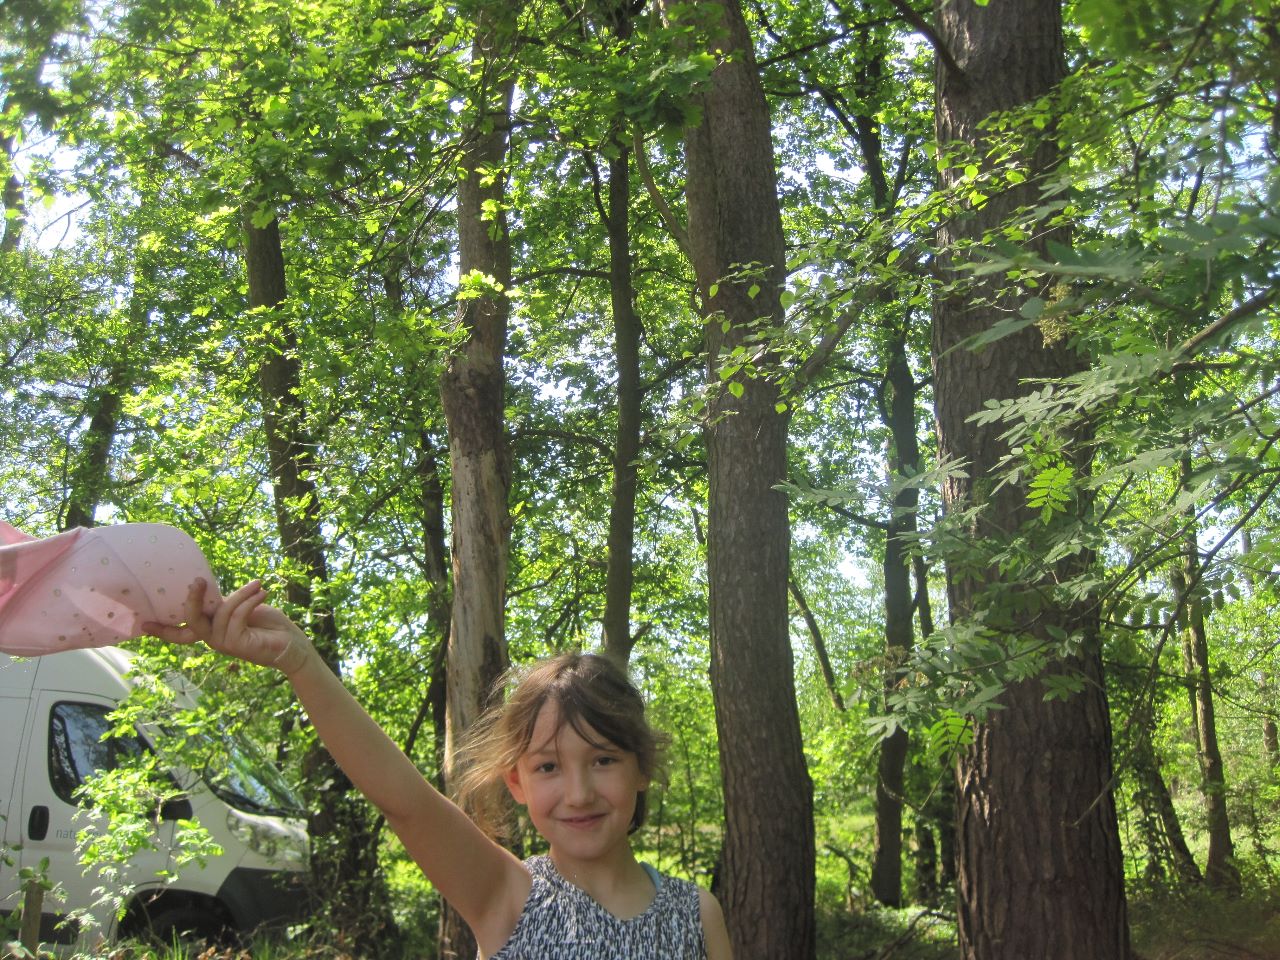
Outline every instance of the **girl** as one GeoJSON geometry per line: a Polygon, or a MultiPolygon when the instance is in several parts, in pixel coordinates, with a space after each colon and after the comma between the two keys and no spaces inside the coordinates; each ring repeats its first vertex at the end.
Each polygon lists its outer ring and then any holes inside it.
{"type": "Polygon", "coordinates": [[[426,876],[473,929],[481,960],[623,960],[640,957],[667,960],[731,960],[728,936],[720,906],[710,894],[684,882],[661,876],[635,859],[628,836],[644,819],[644,796],[656,768],[657,739],[644,720],[641,698],[619,669],[596,655],[569,655],[538,665],[501,708],[482,719],[461,793],[484,811],[493,811],[493,788],[507,789],[551,847],[548,855],[521,862],[435,789],[363,709],[317,655],[304,633],[280,611],[266,604],[261,582],[252,581],[222,600],[211,615],[204,612],[205,581],[198,579],[187,594],[185,625],[145,624],[147,632],[177,644],[203,641],[215,650],[284,672],[322,740],[351,780],[380,810],[426,876]]]}

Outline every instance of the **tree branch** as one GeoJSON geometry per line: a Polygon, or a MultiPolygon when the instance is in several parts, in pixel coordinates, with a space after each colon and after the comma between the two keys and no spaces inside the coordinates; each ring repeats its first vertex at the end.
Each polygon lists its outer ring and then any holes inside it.
{"type": "Polygon", "coordinates": [[[1210,339],[1235,323],[1259,312],[1280,298],[1280,287],[1274,287],[1257,295],[1215,321],[1183,342],[1177,350],[1181,353],[1194,353],[1210,339]]]}
{"type": "Polygon", "coordinates": [[[933,27],[926,21],[922,15],[911,7],[907,0],[890,0],[891,4],[900,12],[905,20],[929,41],[939,59],[944,65],[955,77],[959,78],[965,75],[963,70],[933,27]]]}
{"type": "Polygon", "coordinates": [[[642,133],[637,130],[633,139],[633,148],[637,167],[648,193],[668,231],[675,240],[686,257],[692,260],[691,247],[687,231],[679,222],[654,180],[648,164],[642,133]]]}

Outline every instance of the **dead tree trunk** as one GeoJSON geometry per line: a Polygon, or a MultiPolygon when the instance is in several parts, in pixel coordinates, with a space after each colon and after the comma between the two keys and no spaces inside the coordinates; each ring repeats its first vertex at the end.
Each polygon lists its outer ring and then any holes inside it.
{"type": "MultiPolygon", "coordinates": [[[[479,11],[473,48],[474,78],[470,118],[460,161],[457,208],[460,274],[464,281],[481,277],[482,293],[458,301],[458,325],[465,337],[449,357],[439,388],[448,427],[452,490],[451,510],[453,603],[446,662],[446,784],[456,773],[452,766],[466,731],[489,704],[494,684],[508,664],[505,630],[506,582],[511,521],[508,504],[511,470],[505,419],[505,351],[509,313],[507,290],[511,281],[511,247],[504,210],[507,157],[513,84],[509,63],[516,5],[489,4],[479,11]]],[[[474,938],[462,919],[447,904],[442,913],[440,957],[470,960],[476,953],[474,938]]]]}

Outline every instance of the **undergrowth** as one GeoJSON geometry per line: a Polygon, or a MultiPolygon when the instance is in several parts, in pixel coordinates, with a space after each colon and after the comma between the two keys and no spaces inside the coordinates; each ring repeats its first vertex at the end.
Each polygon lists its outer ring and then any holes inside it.
{"type": "Polygon", "coordinates": [[[1136,960],[1277,960],[1280,956],[1280,896],[1251,894],[1239,897],[1227,897],[1198,887],[1179,891],[1158,891],[1130,900],[1131,939],[1136,960]]]}

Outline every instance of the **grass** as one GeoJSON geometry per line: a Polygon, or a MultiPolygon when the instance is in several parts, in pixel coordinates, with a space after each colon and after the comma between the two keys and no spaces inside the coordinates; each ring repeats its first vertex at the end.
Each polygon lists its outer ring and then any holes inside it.
{"type": "Polygon", "coordinates": [[[1130,902],[1131,936],[1137,960],[1277,960],[1280,956],[1280,897],[1257,895],[1229,898],[1199,888],[1185,891],[1153,894],[1130,902]]]}
{"type": "Polygon", "coordinates": [[[818,960],[955,960],[958,956],[954,920],[943,912],[917,907],[901,909],[880,908],[858,912],[839,911],[834,913],[822,909],[818,921],[818,960]]]}

